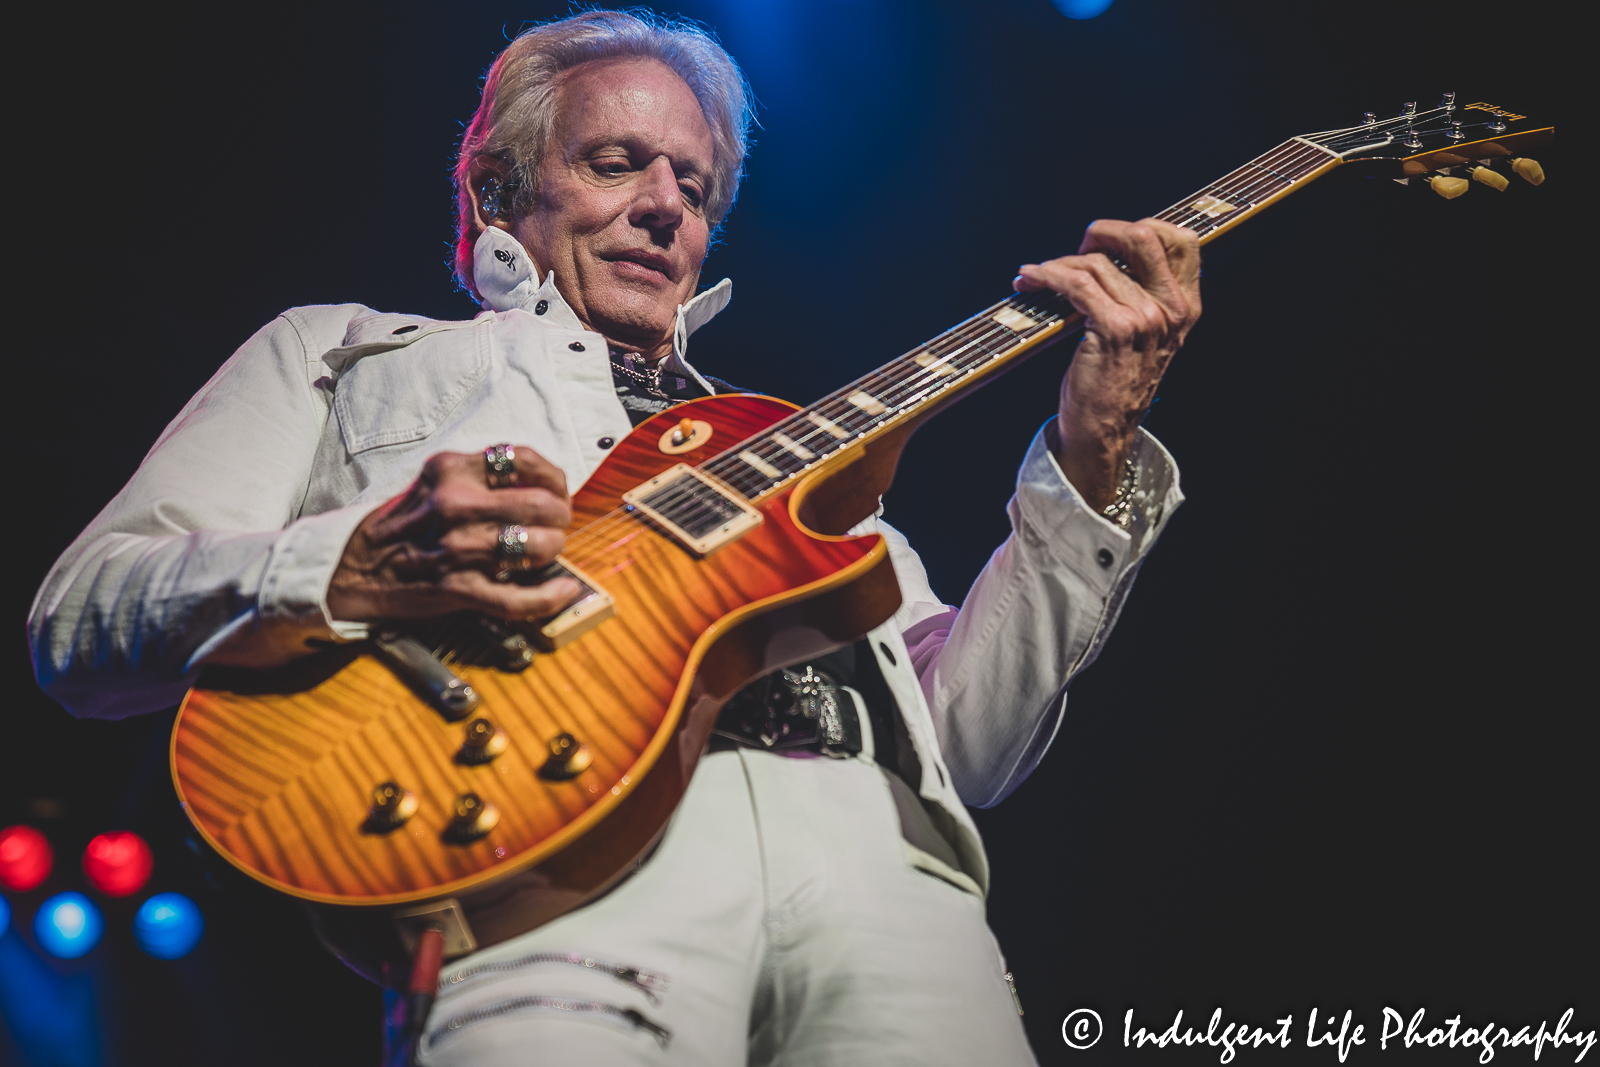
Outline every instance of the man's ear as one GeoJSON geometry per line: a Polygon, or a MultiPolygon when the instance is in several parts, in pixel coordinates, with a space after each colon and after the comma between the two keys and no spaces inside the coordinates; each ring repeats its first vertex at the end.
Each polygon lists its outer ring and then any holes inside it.
{"type": "Polygon", "coordinates": [[[470,201],[476,229],[481,232],[492,225],[508,232],[512,232],[512,219],[509,209],[510,191],[503,195],[507,208],[500,216],[492,217],[484,210],[483,202],[485,185],[492,179],[504,180],[509,172],[509,166],[492,156],[480,155],[471,164],[469,169],[470,201]]]}

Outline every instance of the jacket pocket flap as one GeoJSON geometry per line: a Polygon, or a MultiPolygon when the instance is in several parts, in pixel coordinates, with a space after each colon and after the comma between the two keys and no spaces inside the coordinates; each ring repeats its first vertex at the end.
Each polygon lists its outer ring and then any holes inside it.
{"type": "Polygon", "coordinates": [[[417,341],[393,347],[359,343],[328,354],[345,356],[337,377],[333,404],[346,448],[352,455],[379,447],[423,439],[434,432],[487,371],[490,360],[487,330],[435,330],[417,341]]]}

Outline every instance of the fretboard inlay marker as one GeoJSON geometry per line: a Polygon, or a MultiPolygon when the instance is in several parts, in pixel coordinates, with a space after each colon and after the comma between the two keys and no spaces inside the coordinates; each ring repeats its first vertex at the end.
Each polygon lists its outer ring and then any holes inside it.
{"type": "Polygon", "coordinates": [[[776,479],[783,477],[783,472],[773,465],[749,450],[739,452],[738,457],[753,468],[770,478],[776,479]]]}
{"type": "Polygon", "coordinates": [[[857,390],[844,399],[851,404],[870,415],[878,415],[887,411],[888,407],[877,398],[861,390],[857,390]]]}
{"type": "Polygon", "coordinates": [[[810,461],[816,457],[816,453],[812,450],[799,443],[784,433],[779,432],[771,435],[771,439],[780,446],[804,461],[810,461]]]}

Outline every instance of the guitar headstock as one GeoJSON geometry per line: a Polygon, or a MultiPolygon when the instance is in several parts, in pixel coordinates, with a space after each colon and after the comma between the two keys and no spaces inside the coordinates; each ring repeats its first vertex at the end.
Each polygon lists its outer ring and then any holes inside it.
{"type": "Polygon", "coordinates": [[[1513,110],[1485,101],[1459,104],[1454,92],[1446,93],[1436,107],[1420,111],[1414,102],[1404,104],[1397,116],[1382,119],[1369,111],[1360,125],[1304,135],[1300,138],[1337,153],[1360,173],[1390,177],[1405,183],[1424,182],[1445,198],[1460,196],[1469,186],[1469,178],[1505,192],[1509,173],[1538,186],[1545,179],[1541,166],[1525,154],[1553,140],[1554,128],[1513,110]]]}

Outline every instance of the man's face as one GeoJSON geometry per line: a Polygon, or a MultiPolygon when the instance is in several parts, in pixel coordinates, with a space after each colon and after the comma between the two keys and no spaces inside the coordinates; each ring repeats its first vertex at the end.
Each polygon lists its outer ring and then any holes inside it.
{"type": "Polygon", "coordinates": [[[569,72],[562,84],[554,127],[540,175],[540,194],[532,213],[515,221],[513,232],[543,272],[554,269],[561,294],[584,322],[613,341],[659,355],[670,350],[677,306],[693,295],[710,236],[704,206],[713,160],[713,137],[694,94],[672,70],[652,59],[624,58],[591,62],[569,72]]]}

